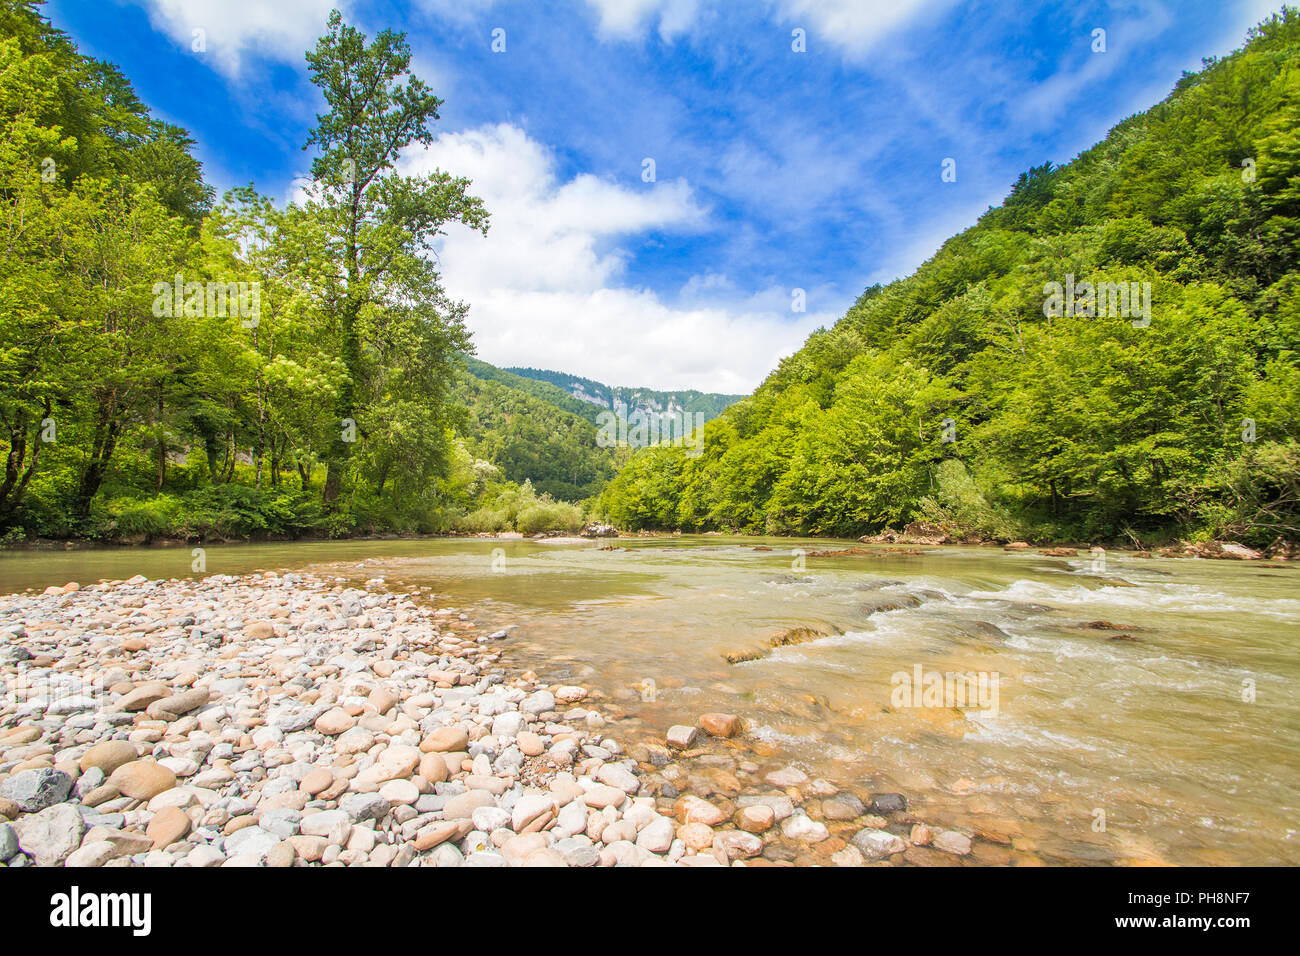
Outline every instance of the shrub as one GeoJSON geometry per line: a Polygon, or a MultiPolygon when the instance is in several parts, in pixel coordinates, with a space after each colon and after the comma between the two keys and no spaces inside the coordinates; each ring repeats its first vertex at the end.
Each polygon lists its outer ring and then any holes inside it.
{"type": "Polygon", "coordinates": [[[516,522],[517,530],[525,534],[532,534],[544,531],[576,531],[582,526],[583,520],[582,509],[576,505],[562,502],[541,500],[525,507],[520,513],[516,522]]]}

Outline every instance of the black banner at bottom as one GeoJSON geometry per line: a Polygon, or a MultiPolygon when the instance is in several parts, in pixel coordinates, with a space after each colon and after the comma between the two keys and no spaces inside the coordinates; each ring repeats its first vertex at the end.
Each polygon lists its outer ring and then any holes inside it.
{"type": "MultiPolygon", "coordinates": [[[[401,917],[407,907],[416,927],[431,898],[472,900],[475,894],[500,888],[545,907],[557,890],[575,892],[586,905],[599,902],[600,890],[619,894],[620,881],[639,894],[622,898],[630,928],[644,923],[647,910],[729,914],[716,924],[719,933],[736,934],[739,914],[814,920],[821,926],[839,909],[842,917],[869,917],[871,940],[947,929],[1047,930],[1069,939],[1122,938],[1186,940],[1189,934],[1227,944],[1259,929],[1281,930],[1295,872],[1283,869],[984,869],[862,868],[852,872],[841,869],[809,869],[781,874],[612,874],[571,870],[539,880],[536,869],[475,873],[422,868],[305,872],[298,869],[249,869],[237,874],[220,869],[0,869],[0,917],[8,938],[94,936],[131,942],[190,943],[210,920],[224,932],[256,932],[259,943],[298,942],[317,925],[334,940],[373,939],[375,921],[401,917]],[[359,891],[370,904],[336,907],[329,901],[359,891]]],[[[603,910],[602,921],[618,921],[620,907],[603,910]]]]}

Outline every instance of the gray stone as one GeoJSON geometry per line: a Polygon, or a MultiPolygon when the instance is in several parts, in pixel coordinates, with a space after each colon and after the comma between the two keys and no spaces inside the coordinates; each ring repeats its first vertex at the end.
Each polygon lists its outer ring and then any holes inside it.
{"type": "MultiPolygon", "coordinates": [[[[658,816],[640,831],[636,840],[636,844],[643,849],[656,853],[664,853],[670,848],[675,836],[675,827],[673,821],[666,817],[658,816]]],[[[761,839],[758,846],[761,850],[761,839]]]]}
{"type": "Polygon", "coordinates": [[[599,782],[618,788],[629,794],[635,794],[640,786],[640,781],[628,768],[620,764],[606,764],[597,772],[596,777],[599,782]]]}
{"type": "Polygon", "coordinates": [[[17,836],[12,826],[8,823],[0,823],[0,862],[6,861],[19,851],[19,846],[17,836]]]}
{"type": "Polygon", "coordinates": [[[465,857],[463,865],[469,867],[505,867],[509,865],[505,857],[498,853],[484,850],[472,853],[465,857]]]}
{"type": "Polygon", "coordinates": [[[474,827],[479,830],[490,833],[495,830],[510,825],[511,815],[507,810],[494,806],[482,806],[475,808],[472,812],[471,817],[474,827]]]}
{"type": "Polygon", "coordinates": [[[32,815],[21,817],[15,822],[14,827],[19,846],[23,852],[34,858],[38,866],[60,866],[80,845],[86,827],[81,816],[73,806],[66,804],[57,804],[32,815]]]}
{"type": "Polygon", "coordinates": [[[599,852],[590,839],[584,836],[575,836],[562,839],[554,844],[553,848],[564,860],[569,867],[589,867],[596,866],[599,861],[599,852]]]}
{"type": "Polygon", "coordinates": [[[888,813],[901,812],[906,809],[906,800],[900,793],[886,793],[873,796],[872,809],[877,813],[888,813]]]}
{"type": "Polygon", "coordinates": [[[68,774],[51,767],[25,770],[13,775],[0,784],[0,796],[12,800],[24,813],[36,813],[66,800],[74,783],[68,774]]]}
{"type": "Polygon", "coordinates": [[[435,867],[458,867],[464,864],[465,858],[458,848],[448,841],[440,845],[432,851],[430,858],[435,867]]]}
{"type": "Polygon", "coordinates": [[[239,830],[225,840],[223,849],[228,858],[245,857],[265,861],[267,855],[280,841],[279,837],[257,826],[250,826],[239,830]]]}
{"type": "Polygon", "coordinates": [[[531,714],[539,714],[554,711],[556,706],[555,699],[552,693],[548,691],[542,690],[529,695],[523,699],[519,706],[521,711],[531,714]]]}
{"type": "Polygon", "coordinates": [[[824,817],[829,820],[851,820],[864,814],[866,810],[864,803],[856,796],[850,793],[842,793],[824,800],[822,807],[824,817]]]}
{"type": "Polygon", "coordinates": [[[526,720],[523,714],[517,711],[508,711],[498,714],[493,720],[491,731],[493,735],[510,738],[514,737],[526,726],[526,720]]]}
{"type": "Polygon", "coordinates": [[[676,725],[669,728],[666,739],[669,745],[678,749],[687,749],[695,742],[699,732],[697,727],[684,725],[676,725]]]}
{"type": "Polygon", "coordinates": [[[877,860],[905,850],[907,845],[900,837],[883,830],[867,828],[858,832],[852,839],[853,845],[869,860],[877,860]]]}
{"type": "Polygon", "coordinates": [[[77,798],[80,799],[102,784],[106,780],[106,775],[100,767],[91,767],[79,776],[73,790],[77,798]]]}
{"type": "Polygon", "coordinates": [[[277,808],[261,813],[258,822],[258,826],[270,833],[285,839],[298,834],[303,816],[301,812],[290,808],[277,808]]]}
{"type": "Polygon", "coordinates": [[[359,793],[345,795],[339,802],[340,809],[347,813],[350,820],[354,823],[369,819],[380,820],[390,811],[391,805],[388,800],[376,793],[359,793]]]}

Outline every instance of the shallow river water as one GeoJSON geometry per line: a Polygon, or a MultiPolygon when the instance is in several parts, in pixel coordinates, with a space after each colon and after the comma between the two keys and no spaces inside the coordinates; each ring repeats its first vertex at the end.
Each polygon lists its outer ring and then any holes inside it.
{"type": "MultiPolygon", "coordinates": [[[[762,759],[786,761],[862,795],[898,791],[926,821],[996,834],[1012,846],[978,862],[1300,864],[1300,567],[1217,561],[1142,559],[1111,552],[1101,570],[1086,553],[1072,559],[980,548],[864,549],[865,553],[820,557],[818,552],[859,547],[852,542],[687,536],[578,542],[466,539],[209,546],[205,556],[208,574],[314,566],[354,580],[383,577],[391,587],[429,587],[434,603],[462,608],[490,627],[511,626],[504,657],[547,678],[603,691],[625,712],[628,735],[661,741],[667,728],[715,710],[740,714],[762,759]],[[792,628],[810,628],[796,642],[771,649],[769,641],[792,628]]],[[[188,576],[192,557],[187,548],[0,553],[0,593],[76,580],[188,576]]]]}

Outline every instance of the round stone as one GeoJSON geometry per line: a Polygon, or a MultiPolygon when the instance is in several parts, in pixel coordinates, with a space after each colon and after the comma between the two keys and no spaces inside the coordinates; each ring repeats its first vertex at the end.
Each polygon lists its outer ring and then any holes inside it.
{"type": "Polygon", "coordinates": [[[149,800],[166,790],[176,786],[177,778],[173,771],[151,759],[140,759],[124,764],[113,771],[108,780],[109,785],[114,786],[122,795],[136,799],[149,800]]]}
{"type": "Polygon", "coordinates": [[[109,740],[91,747],[81,758],[79,764],[83,773],[95,767],[107,775],[112,774],[118,767],[137,759],[139,755],[135,745],[125,740],[109,740]]]}

